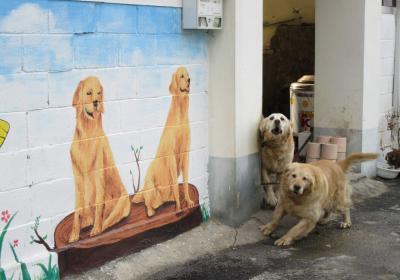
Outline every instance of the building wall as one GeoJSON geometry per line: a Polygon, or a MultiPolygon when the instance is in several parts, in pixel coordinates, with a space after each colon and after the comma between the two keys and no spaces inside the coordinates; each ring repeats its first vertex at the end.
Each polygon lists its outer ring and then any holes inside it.
{"type": "Polygon", "coordinates": [[[380,120],[379,124],[380,144],[381,148],[390,146],[391,142],[390,137],[390,131],[387,130],[387,125],[385,117],[385,113],[389,111],[392,107],[393,95],[394,62],[395,52],[395,13],[389,9],[385,9],[385,12],[382,13],[381,20],[381,73],[380,98],[379,106],[380,120]]]}
{"type": "MultiPolygon", "coordinates": [[[[6,270],[8,278],[16,270],[15,279],[20,271],[8,243],[15,244],[15,250],[20,260],[27,263],[30,274],[40,276],[40,268],[34,264],[47,263],[48,253],[43,246],[31,242],[36,219],[40,217],[39,232],[46,236],[49,244],[53,247],[53,233],[58,223],[74,210],[75,196],[73,175],[69,150],[73,139],[76,119],[72,101],[74,92],[81,80],[88,76],[98,76],[104,91],[104,104],[103,127],[110,143],[117,169],[129,194],[133,193],[130,170],[137,176],[134,157],[131,146],[137,148],[143,146],[140,162],[141,173],[143,178],[156,153],[171,101],[171,96],[168,89],[174,72],[181,64],[187,68],[191,79],[191,88],[189,114],[191,133],[189,182],[196,186],[199,192],[200,202],[208,207],[207,174],[208,150],[208,64],[207,35],[202,32],[181,31],[181,8],[174,8],[64,1],[36,0],[0,1],[0,118],[10,125],[8,135],[0,149],[0,231],[12,214],[17,213],[6,233],[0,258],[0,267],[6,270]]],[[[52,259],[56,264],[56,255],[52,259]]]]}

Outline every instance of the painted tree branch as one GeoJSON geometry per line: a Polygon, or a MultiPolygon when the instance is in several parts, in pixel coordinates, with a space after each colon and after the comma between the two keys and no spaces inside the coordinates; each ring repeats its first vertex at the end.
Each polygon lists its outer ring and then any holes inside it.
{"type": "Polygon", "coordinates": [[[49,245],[45,240],[38,232],[36,228],[34,228],[35,235],[36,235],[38,239],[33,239],[33,243],[34,241],[35,243],[43,245],[47,250],[47,251],[52,252],[56,252],[58,251],[54,248],[51,248],[49,245]]]}
{"type": "Polygon", "coordinates": [[[140,155],[141,151],[143,148],[143,146],[139,147],[141,148],[135,149],[132,145],[131,148],[134,153],[134,155],[138,172],[138,181],[136,186],[133,173],[131,170],[130,172],[132,179],[132,183],[135,194],[136,193],[139,191],[140,184],[141,178],[141,172],[139,163],[140,159],[140,155]]]}

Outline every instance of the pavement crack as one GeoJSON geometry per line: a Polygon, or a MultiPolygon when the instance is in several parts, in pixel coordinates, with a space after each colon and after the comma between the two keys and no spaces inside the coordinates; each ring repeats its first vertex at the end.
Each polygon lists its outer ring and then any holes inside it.
{"type": "Polygon", "coordinates": [[[233,248],[231,249],[236,249],[237,238],[238,234],[238,229],[234,229],[235,232],[234,241],[231,247],[233,248]]]}

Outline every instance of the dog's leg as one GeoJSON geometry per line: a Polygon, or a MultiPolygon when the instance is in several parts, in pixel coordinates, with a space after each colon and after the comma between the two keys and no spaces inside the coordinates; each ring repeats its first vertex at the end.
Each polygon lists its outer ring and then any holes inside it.
{"type": "Polygon", "coordinates": [[[343,220],[339,225],[339,227],[343,229],[350,228],[352,224],[350,214],[350,210],[349,208],[345,208],[347,209],[342,210],[342,216],[343,220]]]}
{"type": "Polygon", "coordinates": [[[93,176],[94,184],[93,184],[95,188],[96,192],[95,199],[96,203],[95,208],[95,213],[94,224],[92,229],[90,233],[91,238],[92,237],[101,233],[102,231],[103,216],[103,212],[105,205],[103,205],[107,202],[103,199],[105,199],[105,189],[104,174],[104,170],[98,170],[97,172],[93,172],[91,176],[93,176]]]}
{"type": "Polygon", "coordinates": [[[173,194],[176,205],[176,213],[180,212],[181,211],[181,207],[179,190],[177,166],[175,155],[173,155],[168,157],[168,162],[167,167],[169,170],[170,181],[171,187],[173,191],[173,194]]]}
{"type": "Polygon", "coordinates": [[[328,223],[330,219],[329,220],[330,214],[330,212],[326,210],[325,209],[324,213],[323,217],[322,215],[318,222],[319,225],[324,225],[328,223]]]}
{"type": "Polygon", "coordinates": [[[276,230],[281,220],[285,215],[285,211],[282,205],[280,204],[278,204],[273,213],[273,216],[271,222],[261,227],[260,230],[264,235],[269,235],[276,230]]]}
{"type": "Polygon", "coordinates": [[[274,207],[276,206],[278,202],[278,198],[276,196],[274,189],[274,185],[270,184],[272,182],[271,178],[266,169],[262,168],[262,176],[263,182],[261,183],[265,185],[263,185],[264,195],[264,200],[270,205],[274,207]]]}
{"type": "Polygon", "coordinates": [[[302,238],[308,235],[314,228],[317,222],[309,219],[302,219],[283,236],[280,239],[276,240],[274,244],[277,246],[284,246],[291,245],[294,241],[302,238]]]}
{"type": "MultiPolygon", "coordinates": [[[[118,200],[116,204],[113,209],[109,215],[104,221],[102,225],[102,232],[106,230],[108,228],[119,222],[124,216],[120,213],[124,213],[127,203],[129,203],[129,198],[127,194],[123,194],[118,200]]],[[[129,211],[128,214],[129,216],[129,211]]]]}
{"type": "Polygon", "coordinates": [[[80,231],[81,227],[81,223],[80,218],[82,214],[84,202],[83,182],[82,181],[83,179],[81,175],[73,168],[75,180],[75,208],[74,215],[73,224],[69,239],[69,243],[75,242],[79,240],[80,231]]]}
{"type": "Polygon", "coordinates": [[[191,208],[195,206],[194,202],[190,199],[188,182],[189,164],[189,154],[188,152],[184,152],[182,156],[183,156],[183,163],[182,168],[183,180],[184,196],[189,208],[191,208]]]}
{"type": "Polygon", "coordinates": [[[147,211],[148,218],[154,216],[155,212],[155,210],[153,207],[153,199],[155,199],[156,194],[155,185],[153,181],[153,178],[148,178],[152,176],[150,174],[146,174],[145,182],[145,186],[143,192],[144,201],[147,211]]]}

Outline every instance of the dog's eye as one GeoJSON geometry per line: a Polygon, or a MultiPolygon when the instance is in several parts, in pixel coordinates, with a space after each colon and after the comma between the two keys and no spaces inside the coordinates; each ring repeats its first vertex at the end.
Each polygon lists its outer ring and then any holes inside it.
{"type": "Polygon", "coordinates": [[[99,92],[96,94],[100,95],[103,93],[99,92]]]}
{"type": "Polygon", "coordinates": [[[284,118],[282,117],[279,119],[282,121],[284,121],[284,118]]]}
{"type": "Polygon", "coordinates": [[[181,75],[181,78],[184,78],[184,75],[181,75]]]}
{"type": "Polygon", "coordinates": [[[297,177],[296,174],[292,174],[292,177],[295,178],[297,177]]]}
{"type": "Polygon", "coordinates": [[[269,118],[271,121],[275,118],[273,116],[269,118]]]}
{"type": "Polygon", "coordinates": [[[301,178],[305,181],[308,179],[305,177],[301,178]]]}
{"type": "Polygon", "coordinates": [[[92,92],[88,92],[86,93],[88,96],[92,95],[92,92]]]}

